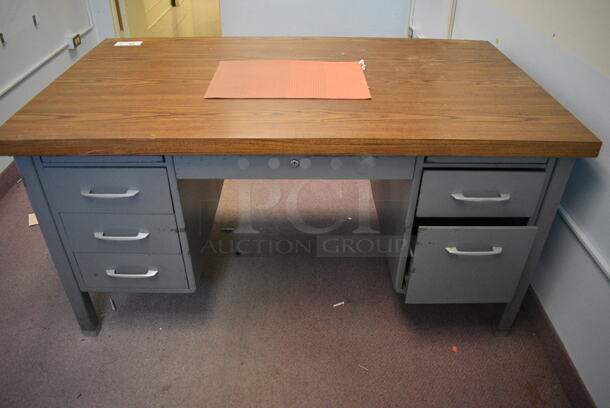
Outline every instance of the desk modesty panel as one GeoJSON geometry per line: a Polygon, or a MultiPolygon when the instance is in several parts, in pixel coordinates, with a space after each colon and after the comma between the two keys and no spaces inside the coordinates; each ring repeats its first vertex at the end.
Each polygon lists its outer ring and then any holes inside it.
{"type": "Polygon", "coordinates": [[[564,108],[490,43],[481,41],[407,39],[276,37],[222,37],[218,38],[144,38],[142,45],[135,47],[114,47],[115,39],[105,40],[77,62],[4,124],[0,129],[0,155],[127,155],[214,154],[407,155],[588,157],[598,155],[601,142],[564,108]],[[203,98],[220,60],[270,59],[330,61],[364,61],[372,100],[313,100],[303,99],[212,100],[203,98]]]}
{"type": "MultiPolygon", "coordinates": [[[[15,156],[43,234],[79,324],[84,334],[96,335],[99,323],[90,292],[191,293],[207,283],[199,277],[208,264],[202,248],[212,230],[224,179],[369,179],[381,231],[376,238],[390,237],[398,241],[397,252],[385,257],[392,286],[408,303],[502,303],[504,307],[495,329],[498,334],[508,334],[533,276],[576,157],[596,157],[602,143],[539,86],[490,44],[478,41],[336,38],[188,38],[180,39],[144,39],[140,47],[113,47],[114,39],[102,42],[0,127],[0,154],[15,156]],[[219,60],[273,59],[347,61],[365,59],[372,100],[205,100],[203,96],[219,60]]],[[[360,239],[350,233],[337,239],[360,239]]]]}

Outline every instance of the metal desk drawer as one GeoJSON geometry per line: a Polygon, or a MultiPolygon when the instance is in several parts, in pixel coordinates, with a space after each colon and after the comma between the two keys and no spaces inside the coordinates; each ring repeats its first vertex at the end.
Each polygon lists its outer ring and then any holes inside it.
{"type": "Polygon", "coordinates": [[[540,198],[546,175],[541,171],[506,171],[432,170],[424,170],[417,213],[417,217],[531,217],[534,213],[540,198]]]}
{"type": "Polygon", "coordinates": [[[119,213],[173,213],[169,184],[166,170],[162,168],[46,168],[43,173],[46,184],[46,191],[53,207],[60,212],[119,213]]]}
{"type": "Polygon", "coordinates": [[[48,164],[52,163],[73,164],[77,165],[82,164],[89,164],[93,163],[98,164],[127,163],[146,163],[150,162],[155,163],[159,163],[164,161],[164,157],[159,155],[154,156],[154,155],[102,155],[98,156],[42,156],[41,159],[43,163],[48,164]]]}
{"type": "Polygon", "coordinates": [[[102,254],[76,253],[75,255],[80,271],[82,279],[86,287],[81,289],[87,290],[128,291],[142,291],[183,290],[188,289],[188,285],[184,263],[181,255],[155,255],[133,254],[102,254]]]}
{"type": "Polygon", "coordinates": [[[406,296],[406,303],[492,303],[509,302],[519,281],[538,227],[419,227],[413,261],[407,281],[406,296]]]}
{"type": "Polygon", "coordinates": [[[65,230],[69,239],[71,249],[76,252],[110,252],[143,253],[180,254],[181,250],[177,230],[175,215],[132,215],[65,213],[61,215],[65,230]]]}
{"type": "Polygon", "coordinates": [[[270,178],[293,179],[349,179],[398,180],[412,179],[415,167],[415,156],[376,156],[366,155],[356,156],[352,155],[332,156],[272,155],[175,155],[174,159],[177,179],[262,179],[270,178]]]}

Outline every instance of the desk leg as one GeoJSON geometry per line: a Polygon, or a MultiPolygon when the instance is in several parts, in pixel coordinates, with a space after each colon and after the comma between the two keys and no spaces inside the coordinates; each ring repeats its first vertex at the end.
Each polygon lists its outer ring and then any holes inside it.
{"type": "Polygon", "coordinates": [[[16,162],[20,173],[23,178],[29,198],[39,223],[42,232],[65,292],[69,300],[82,332],[86,336],[96,336],[99,331],[98,318],[89,294],[80,290],[60,237],[37,172],[32,157],[15,157],[16,162]]]}
{"type": "Polygon", "coordinates": [[[520,309],[523,299],[535,273],[542,252],[553,222],[564,191],[570,175],[575,159],[571,158],[562,158],[556,160],[555,167],[540,209],[536,224],[538,227],[538,232],[531,251],[526,263],[522,276],[511,302],[506,305],[498,322],[495,332],[496,336],[504,336],[508,334],[520,309]]]}

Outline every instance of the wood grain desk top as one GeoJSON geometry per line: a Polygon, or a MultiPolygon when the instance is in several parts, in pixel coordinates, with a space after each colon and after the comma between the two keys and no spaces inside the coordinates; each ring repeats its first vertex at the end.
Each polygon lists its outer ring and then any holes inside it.
{"type": "Polygon", "coordinates": [[[339,154],[585,157],[598,155],[602,143],[573,116],[491,44],[478,41],[349,38],[167,38],[145,39],[140,47],[114,47],[115,40],[105,40],[46,88],[0,128],[0,155],[221,154],[339,154]],[[372,100],[205,100],[203,96],[219,60],[282,59],[347,61],[364,59],[372,100]]]}

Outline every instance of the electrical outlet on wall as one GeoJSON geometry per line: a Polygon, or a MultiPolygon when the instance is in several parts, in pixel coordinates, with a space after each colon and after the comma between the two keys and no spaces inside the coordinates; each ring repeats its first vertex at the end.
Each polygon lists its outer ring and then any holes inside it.
{"type": "Polygon", "coordinates": [[[81,39],[80,34],[76,34],[74,35],[66,38],[67,46],[68,44],[68,49],[74,49],[78,47],[81,43],[81,39]]]}

